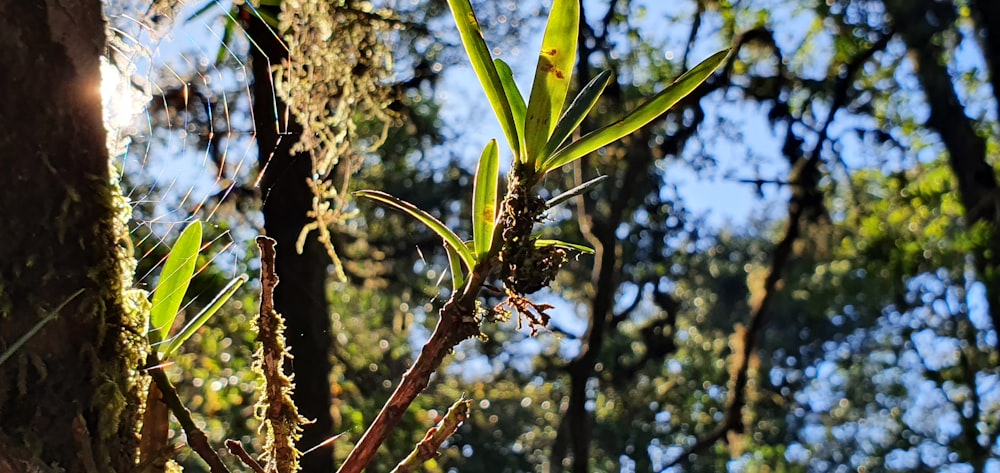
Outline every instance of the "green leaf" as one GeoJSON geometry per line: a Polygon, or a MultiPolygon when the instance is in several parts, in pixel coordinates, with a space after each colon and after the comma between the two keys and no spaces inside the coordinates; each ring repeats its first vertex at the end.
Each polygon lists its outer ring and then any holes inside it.
{"type": "Polygon", "coordinates": [[[713,55],[682,76],[665,89],[621,119],[586,135],[580,139],[560,149],[545,160],[538,170],[543,173],[556,169],[621,138],[637,130],[665,112],[692,91],[712,74],[727,58],[730,50],[723,50],[713,55]]]}
{"type": "Polygon", "coordinates": [[[446,243],[444,245],[446,249],[449,260],[450,268],[452,275],[452,287],[454,292],[458,292],[464,284],[465,279],[464,276],[464,271],[462,267],[462,262],[460,254],[450,244],[446,243]]]}
{"type": "Polygon", "coordinates": [[[516,157],[521,154],[520,141],[510,105],[493,62],[488,48],[483,38],[479,23],[471,6],[469,0],[447,0],[460,33],[460,37],[468,55],[472,66],[497,117],[511,147],[516,157]]]}
{"type": "Polygon", "coordinates": [[[557,118],[562,111],[570,85],[576,54],[580,12],[579,0],[554,0],[544,35],[528,104],[525,131],[526,151],[521,162],[531,162],[537,163],[541,161],[539,157],[553,130],[557,118]]]}
{"type": "Polygon", "coordinates": [[[247,275],[243,274],[229,282],[211,302],[211,303],[198,314],[181,330],[179,334],[171,339],[167,347],[162,353],[162,360],[168,357],[188,339],[216,313],[248,279],[247,275]]]}
{"type": "Polygon", "coordinates": [[[540,248],[542,247],[555,246],[574,250],[589,254],[594,254],[595,250],[589,247],[582,245],[570,243],[558,240],[544,239],[538,239],[534,241],[534,246],[540,248]]]}
{"type": "Polygon", "coordinates": [[[498,176],[499,170],[499,153],[497,143],[495,139],[487,144],[481,156],[475,178],[473,194],[473,234],[474,248],[478,262],[484,260],[489,253],[494,233],[496,220],[498,176]]]}
{"type": "Polygon", "coordinates": [[[227,15],[225,21],[223,33],[216,59],[216,64],[222,64],[230,53],[230,47],[235,30],[238,26],[234,16],[232,15],[227,15]]]}
{"type": "Polygon", "coordinates": [[[256,8],[247,2],[244,6],[250,8],[252,12],[252,14],[256,16],[269,26],[275,30],[280,29],[280,21],[276,13],[268,9],[262,8],[256,8]]]}
{"type": "Polygon", "coordinates": [[[546,201],[545,205],[546,209],[550,209],[570,199],[586,192],[606,180],[609,177],[606,175],[601,175],[575,187],[546,201]]]}
{"type": "Polygon", "coordinates": [[[221,3],[213,1],[207,3],[184,20],[185,23],[189,22],[197,18],[202,16],[217,6],[221,7],[221,3]]]}
{"type": "Polygon", "coordinates": [[[354,192],[354,196],[366,197],[391,206],[408,214],[426,225],[456,250],[464,263],[471,270],[475,264],[475,257],[472,252],[454,232],[430,214],[409,203],[381,191],[363,190],[354,192]]]}
{"type": "Polygon", "coordinates": [[[560,119],[555,128],[544,149],[535,162],[540,163],[558,149],[582,122],[596,104],[602,93],[610,82],[612,75],[610,71],[604,70],[588,83],[574,99],[560,119]]]}
{"type": "Polygon", "coordinates": [[[202,221],[195,220],[181,234],[171,250],[162,270],[158,284],[154,293],[150,316],[151,329],[149,334],[152,344],[164,340],[173,323],[193,275],[202,240],[202,221]]]}
{"type": "Polygon", "coordinates": [[[512,112],[516,131],[519,138],[519,146],[521,150],[525,150],[524,133],[526,106],[523,97],[515,82],[511,68],[507,63],[496,57],[494,64],[497,70],[503,88],[512,112]]]}

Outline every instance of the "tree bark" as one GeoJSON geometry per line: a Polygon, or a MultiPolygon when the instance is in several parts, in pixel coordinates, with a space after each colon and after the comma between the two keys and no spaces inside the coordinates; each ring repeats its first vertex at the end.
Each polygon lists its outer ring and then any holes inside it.
{"type": "MultiPolygon", "coordinates": [[[[286,106],[274,93],[270,66],[287,59],[288,52],[266,25],[255,16],[251,15],[247,31],[259,47],[251,47],[254,78],[254,99],[253,109],[259,153],[259,166],[265,170],[261,183],[265,233],[277,241],[279,255],[276,262],[276,271],[281,283],[275,288],[274,299],[276,309],[286,320],[286,339],[292,354],[296,388],[293,397],[301,415],[315,422],[306,426],[299,442],[300,450],[311,448],[333,435],[329,376],[332,369],[330,354],[332,342],[326,292],[329,258],[323,246],[313,238],[308,239],[301,254],[296,252],[295,245],[302,228],[311,221],[307,214],[312,207],[313,195],[306,182],[312,171],[311,157],[306,154],[293,155],[290,150],[302,132],[302,127],[289,117],[286,124],[286,106]],[[275,103],[278,107],[276,123],[275,103]]],[[[300,459],[304,472],[327,472],[335,470],[330,449],[321,449],[300,459]]]]}
{"type": "Polygon", "coordinates": [[[138,369],[146,351],[141,293],[128,290],[135,265],[128,248],[127,220],[131,209],[117,188],[117,178],[111,171],[102,119],[99,59],[107,42],[99,0],[32,1],[2,0],[0,4],[0,61],[5,67],[0,82],[5,97],[0,103],[0,142],[6,171],[0,174],[0,227],[5,231],[0,251],[0,449],[0,472],[53,471],[91,472],[134,471],[145,378],[138,369]]]}

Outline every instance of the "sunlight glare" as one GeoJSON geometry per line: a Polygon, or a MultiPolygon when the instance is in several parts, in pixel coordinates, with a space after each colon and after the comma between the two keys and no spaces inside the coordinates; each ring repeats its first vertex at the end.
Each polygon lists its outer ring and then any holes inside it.
{"type": "Polygon", "coordinates": [[[128,128],[142,111],[146,102],[143,93],[131,85],[129,81],[116,66],[112,65],[106,58],[101,58],[101,71],[102,77],[101,88],[104,122],[108,135],[108,145],[113,155],[119,154],[127,143],[128,128]]]}

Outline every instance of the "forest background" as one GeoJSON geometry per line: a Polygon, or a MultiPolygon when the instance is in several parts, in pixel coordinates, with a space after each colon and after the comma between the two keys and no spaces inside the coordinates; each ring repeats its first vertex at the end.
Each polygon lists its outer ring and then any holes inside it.
{"type": "MultiPolygon", "coordinates": [[[[596,254],[575,257],[534,301],[554,305],[547,329],[538,330],[518,318],[482,325],[483,336],[460,344],[383,447],[369,471],[389,471],[461,395],[473,400],[470,416],[426,471],[1000,471],[1000,241],[994,236],[1000,217],[997,174],[1000,67],[1000,7],[986,0],[689,1],[665,6],[637,0],[583,1],[574,90],[608,68],[615,76],[585,131],[617,118],[720,48],[733,48],[728,63],[661,120],[545,179],[545,199],[604,174],[609,178],[552,210],[540,228],[544,236],[588,244],[596,254]]],[[[132,217],[128,227],[138,261],[136,287],[154,289],[168,249],[189,220],[204,220],[207,243],[178,325],[201,309],[236,274],[252,275],[243,291],[186,343],[165,370],[212,445],[236,438],[253,450],[255,436],[252,316],[260,287],[253,236],[261,232],[278,240],[276,307],[286,317],[299,412],[312,420],[299,444],[302,451],[344,432],[336,441],[302,456],[304,471],[334,471],[366,428],[427,338],[447,293],[448,258],[437,235],[395,211],[348,197],[354,189],[379,189],[418,205],[466,235],[475,160],[486,140],[502,136],[467,65],[446,4],[437,0],[315,2],[284,0],[252,4],[220,2],[105,3],[111,34],[105,77],[124,77],[105,114],[132,217]]],[[[526,96],[548,4],[533,2],[474,2],[493,54],[509,62],[526,96]]],[[[177,460],[189,471],[206,470],[194,453],[180,449],[177,460]]],[[[3,115],[9,129],[31,111],[3,115]]],[[[0,261],[16,261],[17,244],[11,244],[0,261]]],[[[168,435],[179,445],[186,439],[175,424],[168,435]]],[[[16,338],[3,332],[1,354],[16,338]]],[[[487,306],[504,300],[486,293],[487,306]]]]}

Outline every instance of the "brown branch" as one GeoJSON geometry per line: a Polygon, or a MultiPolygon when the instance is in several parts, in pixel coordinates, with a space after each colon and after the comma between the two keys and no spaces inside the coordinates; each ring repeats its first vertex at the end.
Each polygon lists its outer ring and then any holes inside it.
{"type": "Polygon", "coordinates": [[[237,457],[247,466],[256,473],[266,473],[264,469],[244,448],[240,442],[232,439],[226,440],[225,444],[230,453],[237,457]]]}
{"type": "Polygon", "coordinates": [[[425,462],[438,456],[441,446],[461,425],[468,417],[472,401],[463,397],[457,401],[449,408],[443,419],[435,426],[428,430],[425,436],[415,447],[406,458],[397,465],[392,473],[407,473],[418,471],[425,462]]]}
{"type": "Polygon", "coordinates": [[[147,357],[147,365],[153,367],[148,369],[148,373],[156,384],[162,396],[161,400],[168,406],[182,427],[188,440],[188,445],[209,465],[211,473],[230,473],[229,469],[224,464],[218,454],[211,446],[205,433],[195,425],[190,412],[183,404],[177,394],[176,390],[167,377],[155,352],[147,357]]]}
{"type": "Polygon", "coordinates": [[[373,422],[337,472],[341,473],[359,473],[367,467],[378,449],[392,430],[398,425],[410,404],[427,387],[431,376],[441,364],[445,356],[461,341],[479,333],[479,324],[475,317],[475,299],[493,265],[488,261],[484,264],[477,265],[466,286],[466,291],[459,295],[453,296],[440,311],[439,321],[429,340],[424,344],[418,357],[411,368],[404,374],[402,379],[373,422]]]}
{"type": "Polygon", "coordinates": [[[261,252],[261,292],[260,313],[256,319],[257,339],[261,346],[254,355],[254,368],[261,373],[265,384],[256,408],[262,419],[262,431],[266,432],[264,456],[267,460],[267,470],[279,473],[291,473],[299,470],[298,461],[299,453],[295,446],[305,420],[299,414],[291,397],[294,387],[289,377],[284,374],[283,367],[285,361],[290,356],[285,345],[283,319],[274,309],[273,294],[279,280],[275,272],[275,240],[258,235],[256,242],[261,252]]]}
{"type": "MultiPolygon", "coordinates": [[[[503,229],[498,228],[494,235],[491,253],[473,268],[462,291],[455,291],[439,312],[440,316],[437,325],[412,366],[407,371],[372,423],[352,450],[337,473],[359,473],[366,468],[391,431],[398,425],[410,404],[428,386],[431,375],[439,368],[444,359],[459,342],[479,334],[480,319],[477,315],[477,298],[497,262],[497,256],[503,243],[503,229]]],[[[534,178],[522,184],[530,189],[538,180],[534,178]]],[[[508,191],[508,196],[515,189],[513,185],[508,191]]]]}

